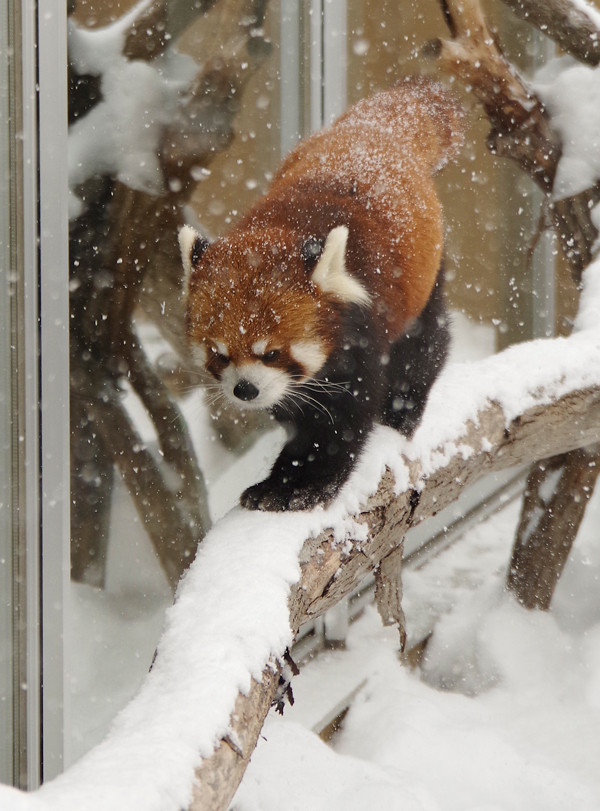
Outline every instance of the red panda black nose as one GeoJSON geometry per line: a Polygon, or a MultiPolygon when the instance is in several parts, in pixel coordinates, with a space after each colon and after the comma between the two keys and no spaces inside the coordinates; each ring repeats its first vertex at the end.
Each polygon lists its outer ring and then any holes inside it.
{"type": "Polygon", "coordinates": [[[259,394],[259,389],[252,383],[245,379],[241,379],[236,385],[233,390],[234,396],[243,401],[249,401],[255,399],[259,394]]]}

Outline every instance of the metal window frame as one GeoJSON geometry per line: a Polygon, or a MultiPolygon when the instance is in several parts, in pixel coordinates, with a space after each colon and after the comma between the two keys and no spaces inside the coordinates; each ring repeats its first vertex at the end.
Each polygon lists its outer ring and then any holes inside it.
{"type": "Polygon", "coordinates": [[[36,22],[34,7],[20,0],[4,0],[0,4],[3,20],[3,56],[1,92],[7,113],[3,158],[4,177],[2,192],[3,283],[9,298],[3,326],[10,350],[5,359],[9,364],[8,440],[10,444],[6,482],[9,505],[3,527],[9,549],[11,582],[7,593],[11,595],[11,647],[12,665],[11,750],[3,760],[3,778],[23,788],[34,788],[40,781],[40,722],[39,553],[38,375],[37,204],[36,22]]]}
{"type": "Polygon", "coordinates": [[[64,685],[63,658],[65,589],[69,574],[69,397],[67,159],[66,152],[67,114],[66,7],[51,0],[4,0],[2,4],[14,41],[12,94],[19,120],[11,134],[13,147],[11,205],[11,269],[18,275],[12,306],[14,362],[12,523],[14,627],[13,640],[13,734],[12,783],[31,790],[62,771],[64,747],[64,685]]]}
{"type": "Polygon", "coordinates": [[[25,594],[19,599],[25,603],[26,628],[21,632],[25,673],[28,687],[21,711],[24,715],[21,730],[26,729],[26,736],[19,749],[20,768],[28,788],[35,788],[41,780],[41,696],[40,593],[41,589],[40,570],[39,451],[39,305],[38,284],[39,262],[38,247],[38,178],[37,65],[36,61],[37,31],[36,11],[24,0],[20,2],[21,33],[22,143],[22,223],[21,242],[22,260],[20,264],[23,321],[22,344],[19,361],[24,373],[23,385],[22,424],[18,434],[24,437],[20,472],[23,476],[20,499],[24,507],[24,522],[18,529],[20,552],[26,558],[19,563],[25,574],[25,594]]]}
{"type": "Polygon", "coordinates": [[[67,49],[67,12],[65,3],[58,4],[53,0],[38,0],[39,176],[40,392],[41,527],[42,699],[42,780],[50,779],[62,771],[65,764],[65,717],[68,707],[65,697],[64,669],[65,631],[65,603],[70,573],[69,344],[68,177],[67,151],[68,115],[67,49]]]}
{"type": "MultiPolygon", "coordinates": [[[[12,397],[8,393],[12,388],[11,351],[12,340],[11,329],[10,275],[13,271],[13,247],[11,237],[13,229],[13,195],[11,170],[13,163],[10,146],[15,138],[15,116],[11,72],[8,59],[0,59],[0,200],[0,353],[0,372],[2,380],[3,395],[0,399],[0,505],[0,558],[0,594],[11,595],[11,599],[0,600],[0,638],[6,643],[6,649],[0,652],[0,684],[10,696],[14,693],[15,675],[13,668],[14,651],[13,608],[13,559],[12,528],[14,520],[12,505],[12,493],[14,478],[12,449],[13,437],[11,429],[12,415],[12,397]]],[[[11,700],[3,700],[0,704],[0,780],[13,780],[14,757],[11,744],[16,714],[11,700]]],[[[0,54],[8,54],[14,37],[7,0],[0,0],[0,54]]]]}

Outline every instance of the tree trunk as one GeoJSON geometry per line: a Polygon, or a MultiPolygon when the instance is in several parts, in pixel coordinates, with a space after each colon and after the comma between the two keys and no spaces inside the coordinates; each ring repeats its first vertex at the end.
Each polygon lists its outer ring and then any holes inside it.
{"type": "Polygon", "coordinates": [[[549,609],[553,594],[570,552],[600,471],[600,454],[597,450],[577,449],[568,453],[543,460],[532,468],[528,477],[521,514],[507,580],[507,586],[523,606],[529,609],[535,608],[545,610],[549,609]]]}

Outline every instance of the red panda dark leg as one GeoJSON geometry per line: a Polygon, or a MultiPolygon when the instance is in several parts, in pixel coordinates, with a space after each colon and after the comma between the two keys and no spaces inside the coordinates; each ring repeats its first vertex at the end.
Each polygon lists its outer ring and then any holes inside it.
{"type": "Polygon", "coordinates": [[[382,423],[395,428],[407,436],[412,436],[422,417],[429,392],[447,357],[449,341],[449,321],[442,290],[442,275],[441,273],[425,308],[408,333],[399,339],[392,345],[387,369],[388,389],[383,408],[382,423]]]}
{"type": "Polygon", "coordinates": [[[370,431],[381,410],[385,379],[378,364],[374,367],[372,358],[379,355],[374,349],[369,315],[356,308],[351,308],[346,315],[343,339],[319,374],[319,381],[309,381],[305,393],[310,399],[303,399],[302,385],[298,389],[299,399],[291,398],[273,410],[277,419],[291,424],[293,436],[284,447],[267,479],[247,489],[241,497],[241,503],[245,508],[272,511],[308,509],[331,500],[345,482],[370,431]]]}
{"type": "Polygon", "coordinates": [[[363,443],[371,428],[372,421],[361,428],[338,424],[334,427],[323,425],[318,429],[305,423],[298,430],[298,434],[286,444],[267,479],[250,487],[242,494],[241,504],[248,509],[257,509],[269,511],[304,510],[330,501],[337,493],[347,478],[363,443]]]}

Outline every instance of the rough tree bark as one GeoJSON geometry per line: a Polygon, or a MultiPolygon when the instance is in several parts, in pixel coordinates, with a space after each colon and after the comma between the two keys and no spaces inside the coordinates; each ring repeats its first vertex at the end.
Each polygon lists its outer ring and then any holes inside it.
{"type": "Polygon", "coordinates": [[[402,565],[404,546],[403,541],[383,557],[375,571],[375,599],[379,615],[384,626],[397,625],[400,639],[400,650],[404,651],[406,640],[405,616],[402,606],[402,565]]]}
{"type": "MultiPolygon", "coordinates": [[[[440,0],[453,39],[439,43],[439,54],[444,67],[471,87],[484,108],[493,127],[487,144],[494,153],[514,160],[538,185],[547,197],[552,223],[575,283],[580,286],[582,272],[589,263],[598,233],[591,219],[591,210],[600,199],[600,183],[571,198],[553,200],[551,196],[553,183],[561,153],[560,139],[550,126],[543,106],[533,91],[506,60],[486,22],[477,0],[440,0]]],[[[525,607],[548,608],[565,560],[577,534],[598,469],[588,454],[577,451],[542,461],[531,470],[506,585],[525,607]],[[548,502],[542,497],[549,470],[559,476],[559,485],[548,502]]],[[[577,57],[595,65],[600,59],[600,28],[596,27],[593,17],[565,0],[553,0],[547,3],[533,3],[522,0],[504,0],[508,5],[553,38],[577,57]]]]}
{"type": "MultiPolygon", "coordinates": [[[[463,488],[489,473],[596,442],[600,437],[600,387],[570,393],[549,405],[531,408],[507,426],[502,408],[493,403],[478,415],[477,424],[468,423],[462,436],[458,436],[452,441],[457,449],[466,446],[474,451],[467,458],[458,451],[448,464],[423,479],[418,461],[408,461],[411,486],[396,497],[393,476],[387,471],[377,491],[354,518],[368,527],[367,541],[344,545],[336,544],[328,532],[306,541],[300,556],[301,578],[291,591],[289,599],[291,629],[296,633],[303,622],[318,617],[346,596],[372,571],[398,552],[407,529],[434,515],[455,500],[463,488]]],[[[202,762],[196,773],[197,779],[189,811],[219,811],[228,807],[246,767],[277,688],[277,674],[272,663],[266,663],[261,682],[254,682],[248,696],[239,695],[231,716],[230,733],[219,745],[212,757],[202,762]]]]}

